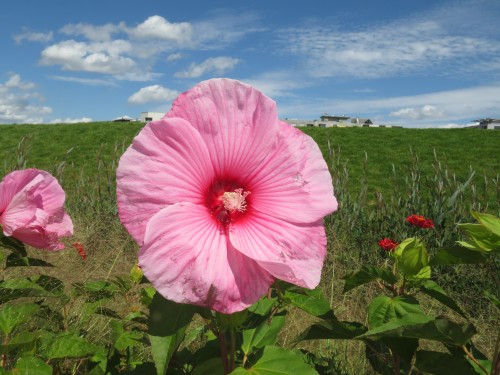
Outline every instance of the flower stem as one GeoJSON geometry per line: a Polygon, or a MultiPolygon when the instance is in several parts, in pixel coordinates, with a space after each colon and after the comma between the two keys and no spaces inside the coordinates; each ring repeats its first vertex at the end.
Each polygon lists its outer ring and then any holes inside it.
{"type": "Polygon", "coordinates": [[[225,331],[220,330],[218,338],[220,346],[221,356],[224,372],[225,375],[230,374],[229,367],[227,353],[227,346],[226,342],[225,331]]]}
{"type": "Polygon", "coordinates": [[[488,371],[478,362],[472,354],[472,353],[469,352],[465,346],[464,344],[462,347],[462,349],[471,360],[486,374],[488,375],[488,371]]]}
{"type": "Polygon", "coordinates": [[[235,361],[235,337],[235,333],[234,329],[231,329],[230,332],[230,360],[228,368],[230,374],[234,369],[235,361]]]}

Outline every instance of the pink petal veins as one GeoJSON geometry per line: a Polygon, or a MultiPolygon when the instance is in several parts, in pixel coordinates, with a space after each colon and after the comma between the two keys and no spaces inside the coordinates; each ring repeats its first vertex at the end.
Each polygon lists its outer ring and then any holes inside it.
{"type": "Polygon", "coordinates": [[[145,275],[165,298],[181,303],[187,303],[205,306],[226,314],[242,310],[255,302],[266,292],[272,281],[272,277],[252,260],[234,249],[228,242],[227,236],[212,219],[204,207],[188,203],[180,203],[162,209],[148,222],[144,244],[139,253],[139,263],[145,275]]]}
{"type": "Polygon", "coordinates": [[[270,215],[290,222],[303,223],[315,222],[337,209],[337,202],[334,195],[330,173],[318,146],[309,136],[285,123],[280,122],[279,127],[281,131],[274,150],[262,164],[260,168],[242,180],[249,181],[247,185],[252,192],[252,208],[270,215]]]}
{"type": "Polygon", "coordinates": [[[117,171],[117,199],[120,218],[124,226],[138,243],[142,244],[147,221],[164,207],[180,202],[189,202],[201,204],[204,198],[203,192],[213,179],[213,170],[207,150],[198,132],[182,119],[166,119],[147,124],[121,158],[117,171]]]}
{"type": "Polygon", "coordinates": [[[199,84],[176,99],[171,109],[166,116],[185,118],[200,134],[208,148],[216,175],[222,175],[247,174],[258,166],[267,156],[279,131],[277,125],[278,121],[275,102],[250,86],[240,82],[228,79],[213,79],[199,84]]]}
{"type": "Polygon", "coordinates": [[[232,225],[229,230],[230,241],[236,249],[253,260],[275,277],[296,285],[309,288],[315,288],[319,283],[324,259],[326,252],[326,238],[322,220],[309,224],[296,224],[287,222],[259,212],[253,212],[248,217],[232,225]]]}

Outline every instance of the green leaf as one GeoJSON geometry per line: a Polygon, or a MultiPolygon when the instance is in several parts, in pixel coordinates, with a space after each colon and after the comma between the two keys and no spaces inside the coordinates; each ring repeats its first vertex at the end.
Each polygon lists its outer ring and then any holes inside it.
{"type": "Polygon", "coordinates": [[[460,325],[449,321],[445,319],[433,319],[424,315],[418,314],[407,314],[401,318],[392,320],[378,327],[371,329],[367,332],[357,337],[359,339],[371,337],[405,337],[431,340],[441,342],[445,344],[456,345],[465,345],[476,332],[473,324],[468,324],[460,325]]]}
{"type": "Polygon", "coordinates": [[[470,249],[460,246],[454,246],[456,247],[438,249],[440,250],[431,258],[429,264],[432,266],[448,265],[461,264],[475,264],[484,263],[487,261],[487,257],[483,253],[475,251],[471,251],[470,249]]]}
{"type": "Polygon", "coordinates": [[[136,264],[131,268],[130,273],[130,279],[131,279],[133,283],[137,284],[140,283],[144,275],[142,269],[137,265],[139,264],[136,264]]]}
{"type": "Polygon", "coordinates": [[[446,353],[422,350],[416,352],[416,359],[415,366],[421,371],[432,374],[441,375],[447,375],[451,374],[456,375],[477,375],[473,368],[463,356],[457,356],[446,353]]]}
{"type": "Polygon", "coordinates": [[[353,339],[367,331],[367,328],[360,323],[356,322],[352,322],[340,321],[336,319],[329,319],[313,325],[306,329],[303,333],[299,335],[296,341],[324,339],[353,339]]]}
{"type": "Polygon", "coordinates": [[[241,348],[247,357],[252,352],[254,348],[261,348],[267,345],[271,345],[275,344],[279,333],[285,322],[285,312],[274,315],[270,322],[264,321],[256,328],[244,330],[242,334],[243,338],[241,348]]]}
{"type": "Polygon", "coordinates": [[[49,360],[63,358],[78,358],[90,356],[95,353],[98,349],[95,345],[91,343],[84,338],[74,333],[65,333],[57,335],[44,337],[42,336],[43,346],[45,353],[45,355],[49,360]]]}
{"type": "Polygon", "coordinates": [[[420,290],[424,293],[438,301],[444,305],[448,307],[459,314],[465,318],[467,317],[461,308],[457,305],[455,301],[449,297],[441,287],[435,282],[431,280],[427,280],[420,286],[420,290]]]}
{"type": "Polygon", "coordinates": [[[495,251],[496,252],[500,251],[500,219],[488,214],[481,214],[476,212],[472,212],[473,216],[478,220],[479,224],[466,223],[457,225],[466,234],[469,239],[468,243],[464,241],[458,241],[461,245],[476,251],[487,252],[495,251]]]}
{"type": "Polygon", "coordinates": [[[33,303],[24,303],[15,305],[9,304],[5,304],[2,306],[0,306],[0,329],[4,335],[8,335],[19,325],[23,323],[28,321],[34,313],[38,312],[39,306],[33,303]]]}
{"type": "Polygon", "coordinates": [[[361,285],[380,279],[386,282],[391,285],[395,284],[397,280],[396,276],[389,269],[370,266],[365,265],[357,272],[344,277],[345,281],[344,288],[342,294],[361,285]]]}
{"type": "Polygon", "coordinates": [[[497,217],[486,213],[472,212],[472,214],[480,224],[484,226],[486,228],[493,234],[500,238],[500,218],[497,217]]]}
{"type": "Polygon", "coordinates": [[[44,361],[38,358],[29,356],[31,357],[22,357],[17,360],[15,367],[12,374],[27,375],[51,375],[53,370],[51,366],[47,365],[44,361]]]}
{"type": "Polygon", "coordinates": [[[301,288],[289,288],[284,294],[284,300],[289,303],[310,314],[317,317],[320,317],[330,312],[330,305],[329,301],[325,297],[321,288],[317,288],[313,290],[301,288]]]}
{"type": "Polygon", "coordinates": [[[195,306],[184,304],[179,304],[165,299],[158,293],[156,292],[149,307],[150,311],[148,326],[148,330],[152,353],[156,368],[158,374],[165,374],[171,357],[174,352],[182,341],[185,332],[196,310],[195,306]]]}
{"type": "Polygon", "coordinates": [[[110,325],[113,331],[114,341],[114,347],[119,351],[123,351],[128,348],[133,347],[138,344],[139,340],[143,339],[143,333],[135,330],[127,331],[121,322],[116,320],[111,320],[110,325]]]}
{"type": "Polygon", "coordinates": [[[294,375],[298,374],[303,375],[313,375],[318,374],[313,368],[304,362],[301,356],[290,350],[272,346],[268,346],[263,349],[262,355],[248,368],[237,367],[231,374],[234,375],[250,374],[255,375],[294,375]]]}
{"type": "Polygon", "coordinates": [[[403,274],[408,276],[417,275],[422,269],[428,265],[428,253],[423,243],[419,240],[415,238],[409,238],[401,243],[395,250],[394,254],[395,254],[397,260],[398,268],[403,274]]]}
{"type": "Polygon", "coordinates": [[[400,318],[408,314],[419,314],[424,315],[424,313],[416,299],[410,296],[400,296],[393,298],[382,295],[373,299],[368,308],[368,320],[370,328],[378,327],[392,320],[400,318]]]}

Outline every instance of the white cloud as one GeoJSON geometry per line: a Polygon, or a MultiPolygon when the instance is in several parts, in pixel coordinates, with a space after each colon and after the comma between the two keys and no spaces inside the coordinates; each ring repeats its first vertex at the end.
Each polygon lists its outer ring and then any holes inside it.
{"type": "MultiPolygon", "coordinates": [[[[468,30],[475,27],[471,19],[466,26],[462,24],[461,28],[446,21],[448,15],[447,11],[458,13],[450,7],[385,24],[349,25],[330,25],[326,27],[310,24],[303,27],[281,31],[281,42],[284,51],[300,58],[305,68],[303,73],[316,77],[347,77],[368,78],[391,77],[423,72],[428,73],[439,69],[440,75],[474,73],[480,68],[491,70],[491,66],[481,65],[482,61],[494,62],[500,59],[500,45],[492,33],[481,34],[464,32],[464,27],[468,30]]],[[[462,18],[466,19],[467,8],[463,7],[462,18]]]]}
{"type": "Polygon", "coordinates": [[[403,108],[396,111],[391,112],[388,116],[394,117],[398,117],[404,119],[412,120],[433,119],[444,117],[444,113],[434,106],[430,105],[425,105],[419,108],[403,108]]]}
{"type": "Polygon", "coordinates": [[[155,39],[168,41],[178,43],[183,45],[191,43],[193,31],[191,24],[187,22],[175,23],[171,23],[161,16],[155,15],[148,18],[143,22],[134,28],[129,28],[128,33],[133,37],[143,39],[155,39]]]}
{"type": "Polygon", "coordinates": [[[78,83],[90,86],[119,86],[116,84],[117,83],[110,80],[105,79],[91,78],[85,78],[65,76],[53,75],[48,78],[61,81],[78,83]]]}
{"type": "Polygon", "coordinates": [[[164,87],[159,85],[153,85],[142,88],[137,92],[132,95],[127,99],[130,104],[142,104],[152,102],[167,102],[171,101],[176,98],[179,94],[179,92],[164,87]]]}
{"type": "Polygon", "coordinates": [[[112,35],[124,30],[126,29],[124,23],[114,24],[109,23],[104,25],[98,26],[89,24],[81,23],[76,24],[68,24],[61,28],[60,32],[67,35],[78,36],[83,36],[91,41],[112,41],[112,35]]]}
{"type": "Polygon", "coordinates": [[[55,124],[66,124],[85,123],[92,122],[92,119],[87,117],[84,117],[80,118],[57,118],[51,121],[50,123],[55,124]]]}
{"type": "Polygon", "coordinates": [[[175,76],[181,78],[196,78],[209,73],[213,73],[219,75],[223,75],[228,71],[233,69],[240,61],[239,59],[229,57],[221,56],[222,57],[209,58],[201,63],[199,64],[193,63],[184,71],[175,73],[175,76]]]}
{"type": "Polygon", "coordinates": [[[178,60],[184,58],[184,54],[180,53],[172,53],[167,56],[166,61],[170,62],[178,60]]]}
{"type": "Polygon", "coordinates": [[[14,35],[13,38],[17,44],[21,44],[23,41],[36,42],[46,43],[51,41],[53,38],[53,32],[35,32],[31,31],[24,27],[22,33],[14,35]]]}
{"type": "Polygon", "coordinates": [[[121,40],[117,40],[110,42],[88,43],[79,42],[72,40],[68,40],[49,46],[42,51],[40,63],[43,65],[61,65],[63,70],[111,74],[116,74],[125,73],[137,68],[135,61],[121,54],[130,50],[131,46],[127,41],[121,40]]]}
{"type": "Polygon", "coordinates": [[[381,123],[396,123],[408,126],[441,126],[450,123],[467,123],[478,118],[489,117],[498,117],[500,113],[500,82],[495,84],[409,96],[396,96],[378,99],[335,99],[317,98],[294,100],[290,100],[285,103],[279,103],[280,115],[297,118],[315,118],[325,112],[332,113],[332,112],[354,116],[369,117],[381,123]],[[398,121],[391,119],[390,114],[408,108],[423,113],[422,109],[428,105],[427,113],[442,113],[441,117],[434,118],[422,116],[416,120],[409,117],[398,121]],[[435,112],[432,107],[436,108],[435,112]]]}
{"type": "Polygon", "coordinates": [[[52,108],[37,103],[44,98],[39,93],[35,91],[35,87],[34,83],[22,81],[20,75],[11,73],[9,79],[5,82],[0,84],[0,123],[43,123],[43,115],[51,114],[52,108]]]}
{"type": "Polygon", "coordinates": [[[280,97],[294,96],[293,90],[306,87],[311,83],[306,81],[295,73],[288,71],[269,71],[244,80],[247,83],[255,87],[271,98],[280,97]]]}

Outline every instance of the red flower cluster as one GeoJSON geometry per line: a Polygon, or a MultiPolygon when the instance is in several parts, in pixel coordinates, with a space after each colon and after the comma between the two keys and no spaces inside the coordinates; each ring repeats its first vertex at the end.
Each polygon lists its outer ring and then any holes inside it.
{"type": "Polygon", "coordinates": [[[381,248],[386,251],[394,251],[394,250],[399,244],[389,238],[385,238],[381,240],[378,243],[381,248]]]}
{"type": "Polygon", "coordinates": [[[78,253],[82,259],[82,261],[86,261],[85,260],[87,256],[86,252],[85,252],[83,244],[79,243],[81,242],[77,242],[73,244],[73,246],[78,252],[78,253]]]}
{"type": "Polygon", "coordinates": [[[412,225],[422,228],[433,228],[434,224],[432,220],[430,219],[426,219],[424,216],[420,215],[412,214],[414,215],[409,216],[406,218],[406,222],[410,223],[412,225]]]}

